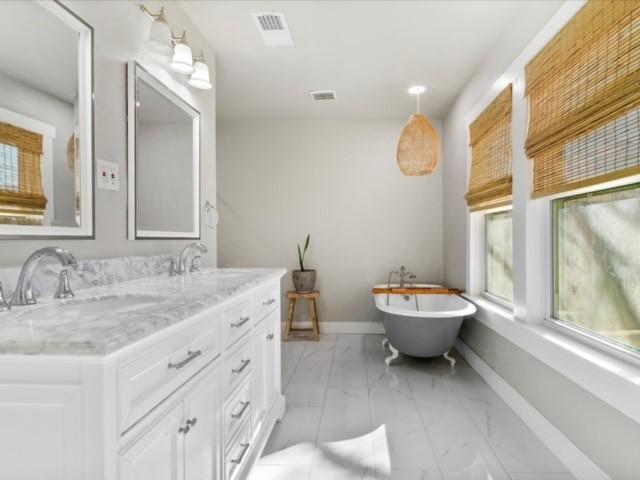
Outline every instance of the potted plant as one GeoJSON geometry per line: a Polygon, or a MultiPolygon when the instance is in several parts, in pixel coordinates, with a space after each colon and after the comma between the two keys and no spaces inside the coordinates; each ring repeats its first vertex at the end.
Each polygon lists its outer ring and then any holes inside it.
{"type": "Polygon", "coordinates": [[[299,245],[297,246],[298,250],[299,263],[300,269],[292,272],[294,286],[296,291],[300,293],[307,293],[313,291],[316,279],[316,271],[307,269],[305,268],[304,261],[305,255],[309,246],[310,240],[310,236],[308,233],[303,249],[299,245]]]}

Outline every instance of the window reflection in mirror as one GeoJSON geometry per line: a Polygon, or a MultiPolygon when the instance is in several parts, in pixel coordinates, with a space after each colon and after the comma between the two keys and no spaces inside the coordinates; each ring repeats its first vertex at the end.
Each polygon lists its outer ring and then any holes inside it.
{"type": "Polygon", "coordinates": [[[76,227],[80,224],[79,104],[79,33],[38,2],[0,2],[0,108],[0,224],[76,227]]]}

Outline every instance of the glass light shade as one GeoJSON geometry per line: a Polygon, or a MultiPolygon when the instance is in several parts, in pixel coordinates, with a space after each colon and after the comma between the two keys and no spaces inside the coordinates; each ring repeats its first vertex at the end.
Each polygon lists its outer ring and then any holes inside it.
{"type": "Polygon", "coordinates": [[[173,53],[172,35],[170,26],[162,19],[156,19],[152,24],[148,40],[145,42],[145,46],[153,53],[164,56],[171,56],[173,53]]]}
{"type": "Polygon", "coordinates": [[[194,71],[188,81],[189,85],[195,88],[204,89],[211,89],[210,77],[209,68],[207,64],[201,60],[197,60],[194,65],[194,71]]]}
{"type": "Polygon", "coordinates": [[[193,59],[192,51],[189,45],[183,42],[175,44],[173,56],[169,67],[174,71],[184,74],[190,74],[194,72],[193,59]]]}

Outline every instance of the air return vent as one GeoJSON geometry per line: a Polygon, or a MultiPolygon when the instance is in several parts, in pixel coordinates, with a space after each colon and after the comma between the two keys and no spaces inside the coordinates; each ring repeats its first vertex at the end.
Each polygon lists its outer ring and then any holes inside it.
{"type": "Polygon", "coordinates": [[[308,92],[314,101],[321,101],[336,100],[336,92],[333,90],[317,90],[308,92]]]}
{"type": "Polygon", "coordinates": [[[277,46],[293,46],[293,41],[284,14],[280,13],[253,13],[251,15],[265,44],[265,45],[274,47],[277,46]]]}

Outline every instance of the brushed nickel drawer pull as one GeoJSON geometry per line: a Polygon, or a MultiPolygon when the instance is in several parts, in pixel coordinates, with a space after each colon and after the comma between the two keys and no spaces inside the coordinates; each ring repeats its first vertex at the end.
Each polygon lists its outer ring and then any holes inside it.
{"type": "Polygon", "coordinates": [[[240,464],[249,448],[250,444],[250,443],[246,442],[248,443],[243,443],[239,445],[243,447],[243,450],[239,456],[235,459],[230,459],[231,463],[236,464],[240,464]]]}
{"type": "Polygon", "coordinates": [[[245,369],[251,362],[251,360],[250,359],[246,359],[241,361],[241,366],[238,368],[233,368],[231,373],[238,374],[245,370],[245,369]]]}
{"type": "Polygon", "coordinates": [[[237,419],[241,418],[249,406],[250,405],[250,401],[241,401],[240,403],[242,406],[241,410],[237,413],[233,413],[232,412],[231,417],[237,419]]]}
{"type": "Polygon", "coordinates": [[[202,354],[202,350],[193,351],[189,350],[187,354],[187,358],[179,362],[175,363],[169,363],[168,366],[169,369],[175,368],[177,370],[182,369],[182,368],[202,354]]]}
{"type": "Polygon", "coordinates": [[[193,417],[192,419],[186,421],[186,425],[190,427],[194,427],[196,425],[197,421],[197,417],[193,417]]]}
{"type": "Polygon", "coordinates": [[[241,317],[240,319],[241,320],[237,322],[231,323],[231,327],[234,328],[238,328],[247,323],[250,319],[249,315],[245,317],[241,317]]]}
{"type": "Polygon", "coordinates": [[[273,304],[277,301],[276,300],[275,298],[271,298],[263,302],[263,306],[268,306],[273,304]]]}
{"type": "Polygon", "coordinates": [[[185,435],[189,432],[191,427],[187,424],[186,426],[182,427],[179,428],[178,432],[183,434],[185,435]]]}
{"type": "Polygon", "coordinates": [[[272,333],[268,334],[266,338],[270,341],[273,340],[274,336],[274,335],[275,334],[272,333]]]}

